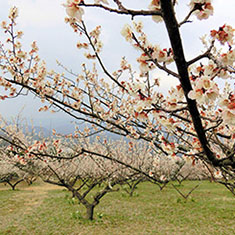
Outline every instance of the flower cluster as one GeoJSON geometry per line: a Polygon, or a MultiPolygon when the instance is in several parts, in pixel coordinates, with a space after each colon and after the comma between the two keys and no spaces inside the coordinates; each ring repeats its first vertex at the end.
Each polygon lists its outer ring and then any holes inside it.
{"type": "Polygon", "coordinates": [[[18,8],[16,7],[12,7],[10,10],[9,15],[8,17],[10,17],[8,18],[14,21],[18,16],[18,8]]]}
{"type": "Polygon", "coordinates": [[[166,100],[167,100],[166,104],[165,104],[167,109],[170,110],[176,110],[184,107],[185,101],[184,93],[182,88],[181,85],[177,85],[174,89],[174,87],[169,90],[169,95],[166,100]]]}
{"type": "Polygon", "coordinates": [[[156,67],[156,63],[164,63],[166,66],[174,61],[173,56],[173,52],[171,48],[167,49],[167,48],[162,49],[159,45],[153,45],[147,40],[147,36],[146,35],[143,31],[143,23],[141,22],[133,22],[133,30],[131,26],[127,24],[124,26],[121,32],[122,36],[125,37],[126,41],[130,42],[134,48],[139,49],[137,50],[143,51],[137,59],[138,64],[139,62],[139,67],[142,75],[145,75],[148,71],[152,70],[156,67]],[[135,36],[134,29],[136,32],[139,36],[137,38],[136,34],[135,36]]]}
{"type": "Polygon", "coordinates": [[[221,97],[219,104],[222,109],[222,115],[224,123],[235,126],[235,95],[234,90],[232,94],[232,92],[227,96],[229,97],[221,97]]]}
{"type": "Polygon", "coordinates": [[[88,44],[86,43],[77,42],[77,47],[78,49],[85,48],[83,49],[88,49],[88,44]]]}
{"type": "Polygon", "coordinates": [[[228,53],[223,53],[221,56],[221,62],[224,64],[222,65],[229,66],[227,65],[233,66],[235,62],[235,51],[233,50],[229,50],[228,53]]]}
{"type": "Polygon", "coordinates": [[[92,44],[95,48],[95,49],[98,54],[101,50],[103,46],[103,44],[99,37],[100,37],[101,31],[101,26],[96,26],[96,28],[90,32],[90,38],[92,42],[92,44]]]}
{"type": "Polygon", "coordinates": [[[152,58],[157,60],[159,63],[164,62],[165,64],[169,64],[173,62],[173,52],[171,48],[167,49],[167,48],[162,49],[158,46],[154,46],[153,49],[152,58]]]}
{"type": "Polygon", "coordinates": [[[122,30],[121,31],[121,35],[127,40],[125,41],[132,42],[132,38],[133,36],[132,37],[133,31],[130,25],[129,24],[125,24],[122,30]]]}
{"type": "Polygon", "coordinates": [[[199,104],[207,104],[211,102],[215,101],[219,94],[219,89],[216,83],[210,79],[211,78],[207,76],[203,76],[197,79],[196,80],[195,85],[193,90],[192,90],[188,93],[188,97],[191,99],[195,99],[197,100],[199,104]]]}
{"type": "Polygon", "coordinates": [[[222,45],[226,43],[226,42],[230,44],[228,45],[233,45],[234,43],[233,38],[234,40],[234,33],[235,29],[234,29],[229,25],[224,24],[223,26],[218,29],[220,30],[211,30],[211,37],[217,39],[222,45]]]}
{"type": "Polygon", "coordinates": [[[208,19],[210,15],[213,15],[213,10],[214,10],[212,5],[211,4],[211,0],[191,0],[190,4],[189,2],[190,9],[194,11],[194,13],[199,20],[206,19],[208,19]]]}
{"type": "Polygon", "coordinates": [[[66,12],[69,17],[78,21],[81,21],[82,19],[82,15],[83,17],[84,12],[83,8],[82,8],[78,6],[83,0],[67,0],[67,3],[62,5],[66,8],[66,12]]]}

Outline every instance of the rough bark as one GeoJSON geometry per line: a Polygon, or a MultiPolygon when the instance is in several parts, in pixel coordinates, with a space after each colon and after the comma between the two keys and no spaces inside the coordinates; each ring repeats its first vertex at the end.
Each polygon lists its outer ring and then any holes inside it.
{"type": "Polygon", "coordinates": [[[179,75],[180,82],[184,92],[187,102],[189,111],[191,115],[192,121],[199,140],[206,155],[208,159],[214,166],[218,166],[219,162],[216,158],[214,154],[209,147],[209,144],[201,121],[199,112],[198,110],[196,101],[188,98],[188,93],[192,88],[189,77],[188,70],[188,65],[185,58],[182,42],[179,30],[179,25],[176,19],[174,9],[171,0],[160,0],[162,13],[163,17],[168,33],[171,44],[174,54],[174,58],[177,68],[179,75]]]}

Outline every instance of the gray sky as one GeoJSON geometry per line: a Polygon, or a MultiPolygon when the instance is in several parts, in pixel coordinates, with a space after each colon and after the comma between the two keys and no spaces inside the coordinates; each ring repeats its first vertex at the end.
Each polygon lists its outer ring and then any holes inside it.
{"type": "MultiPolygon", "coordinates": [[[[60,5],[67,0],[0,0],[0,21],[6,20],[8,15],[9,8],[14,5],[19,7],[18,28],[24,32],[23,41],[26,49],[30,45],[32,41],[36,40],[40,50],[40,57],[46,61],[49,69],[57,69],[55,61],[57,59],[65,65],[75,71],[79,71],[81,63],[84,62],[83,53],[76,48],[76,42],[80,39],[78,35],[74,34],[72,29],[64,23],[65,9],[60,5]]],[[[113,14],[107,14],[101,10],[96,10],[86,9],[85,20],[89,29],[92,29],[95,25],[99,24],[103,25],[102,36],[105,45],[104,47],[103,58],[107,63],[107,68],[115,69],[115,65],[119,66],[120,58],[125,55],[129,61],[134,60],[135,50],[130,47],[120,34],[121,29],[126,22],[130,22],[130,17],[124,17],[113,14]]],[[[182,27],[182,35],[186,53],[188,58],[195,56],[202,48],[199,37],[210,31],[210,29],[216,29],[225,23],[233,25],[235,21],[234,6],[234,0],[213,0],[214,12],[214,16],[209,18],[209,20],[204,20],[200,21],[193,17],[194,24],[187,24],[182,27]]],[[[10,100],[0,101],[0,111],[1,115],[7,118],[17,115],[24,106],[23,115],[43,124],[47,119],[47,123],[54,123],[54,120],[67,120],[66,115],[58,114],[54,115],[50,113],[39,113],[40,101],[31,96],[29,97],[22,97],[10,100]]],[[[136,19],[143,20],[145,26],[145,30],[151,35],[151,41],[164,47],[169,45],[165,30],[162,24],[157,24],[152,21],[150,17],[143,18],[139,17],[136,19]]],[[[136,0],[122,0],[123,4],[128,7],[140,8],[148,5],[150,1],[136,0]]],[[[177,7],[181,14],[180,19],[182,19],[186,10],[188,9],[186,4],[190,2],[185,0],[178,1],[186,6],[184,7],[177,7]]],[[[163,88],[169,87],[169,83],[176,84],[173,80],[169,81],[163,80],[163,88]]],[[[0,42],[2,39],[2,30],[0,33],[0,42]]]]}

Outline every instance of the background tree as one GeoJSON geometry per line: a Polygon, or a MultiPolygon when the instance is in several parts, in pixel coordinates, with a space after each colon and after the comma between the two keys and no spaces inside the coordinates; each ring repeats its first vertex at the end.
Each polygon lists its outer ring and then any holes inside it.
{"type": "MultiPolygon", "coordinates": [[[[92,220],[94,216],[94,209],[99,204],[101,199],[109,192],[116,192],[119,188],[113,186],[118,185],[131,184],[130,181],[141,179],[141,180],[149,178],[154,181],[158,181],[149,175],[149,170],[154,157],[150,152],[149,146],[143,145],[143,143],[134,144],[130,141],[129,146],[126,141],[108,141],[104,139],[101,140],[99,136],[95,139],[85,138],[83,135],[88,133],[79,131],[80,134],[63,136],[54,131],[54,135],[46,138],[43,138],[35,132],[33,137],[25,133],[14,124],[10,125],[6,122],[2,122],[1,130],[4,134],[0,138],[8,144],[0,148],[0,151],[2,155],[1,160],[5,162],[4,167],[0,171],[1,181],[7,182],[13,187],[26,178],[40,177],[44,182],[64,187],[70,191],[73,197],[77,199],[86,209],[86,218],[92,220]],[[14,184],[10,180],[21,179],[14,184]],[[118,147],[118,151],[114,150],[118,147]],[[131,154],[128,154],[130,150],[131,154]]],[[[136,187],[137,183],[131,189],[131,195],[136,187]]]]}
{"type": "Polygon", "coordinates": [[[17,167],[15,167],[11,164],[9,162],[5,162],[1,161],[0,164],[0,183],[4,183],[9,185],[12,189],[13,190],[15,190],[16,186],[21,182],[24,180],[23,177],[24,172],[20,171],[17,167]]]}

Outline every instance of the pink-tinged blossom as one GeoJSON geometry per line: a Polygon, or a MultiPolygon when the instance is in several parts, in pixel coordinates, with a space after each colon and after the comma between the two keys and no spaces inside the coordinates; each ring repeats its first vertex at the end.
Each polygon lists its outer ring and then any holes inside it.
{"type": "Polygon", "coordinates": [[[83,49],[88,49],[88,43],[85,43],[77,42],[77,45],[76,45],[78,49],[85,48],[83,49]]]}
{"type": "Polygon", "coordinates": [[[137,22],[133,22],[134,29],[135,29],[137,33],[142,33],[143,27],[143,22],[141,21],[137,22]]]}
{"type": "MultiPolygon", "coordinates": [[[[160,5],[160,0],[152,0],[149,6],[148,7],[149,10],[158,11],[160,11],[161,10],[160,5]]],[[[155,15],[153,16],[152,17],[153,21],[155,21],[157,23],[161,22],[163,20],[161,16],[155,15]]]]}
{"type": "Polygon", "coordinates": [[[96,55],[88,53],[84,53],[84,56],[88,59],[96,59],[96,55]]]}
{"type": "Polygon", "coordinates": [[[149,60],[149,56],[144,53],[143,52],[139,58],[137,58],[137,61],[139,64],[140,71],[143,73],[145,73],[151,70],[155,67],[153,63],[148,61],[149,60]]]}
{"type": "Polygon", "coordinates": [[[4,29],[7,29],[8,27],[7,22],[6,21],[2,21],[1,23],[1,27],[4,29]]]}
{"type": "Polygon", "coordinates": [[[195,10],[194,13],[199,20],[206,19],[208,19],[210,15],[213,15],[213,10],[214,10],[212,5],[211,4],[211,0],[191,0],[190,4],[189,2],[190,10],[195,10]]]}
{"type": "Polygon", "coordinates": [[[163,62],[167,64],[169,64],[173,62],[173,52],[171,48],[167,50],[166,48],[162,49],[157,45],[153,47],[153,49],[152,58],[158,60],[156,61],[160,63],[163,62]]]}
{"type": "Polygon", "coordinates": [[[78,20],[76,21],[81,21],[82,19],[83,13],[84,15],[84,10],[80,7],[77,5],[83,1],[81,0],[67,0],[67,3],[62,5],[65,7],[66,7],[66,12],[69,17],[78,20]]]}
{"type": "Polygon", "coordinates": [[[130,83],[129,85],[132,90],[132,91],[136,92],[140,91],[144,91],[145,89],[145,83],[140,81],[140,80],[137,79],[136,82],[130,83]]]}
{"type": "Polygon", "coordinates": [[[165,62],[167,59],[167,52],[163,50],[161,50],[157,52],[157,56],[155,57],[157,57],[157,61],[160,62],[165,62]]]}
{"type": "Polygon", "coordinates": [[[234,43],[233,39],[234,37],[234,33],[235,29],[234,29],[229,25],[224,24],[222,27],[220,27],[218,31],[216,30],[211,30],[210,34],[211,36],[212,37],[218,40],[222,45],[226,43],[226,42],[230,44],[231,45],[235,44],[234,43]]]}
{"type": "Polygon", "coordinates": [[[224,110],[222,113],[222,116],[224,123],[235,126],[235,108],[233,109],[224,110]]]}
{"type": "Polygon", "coordinates": [[[228,98],[224,98],[220,99],[219,104],[219,105],[222,109],[222,115],[223,121],[227,124],[229,124],[235,126],[235,94],[230,94],[228,98]]]}
{"type": "Polygon", "coordinates": [[[193,100],[197,100],[199,104],[203,104],[203,103],[207,104],[213,101],[218,97],[219,93],[219,89],[216,83],[213,81],[207,76],[203,76],[203,77],[197,79],[196,82],[195,87],[188,93],[188,97],[193,100]]]}
{"type": "Polygon", "coordinates": [[[135,118],[143,122],[147,121],[148,119],[148,114],[145,112],[143,111],[139,113],[137,112],[135,112],[135,118]]]}
{"type": "Polygon", "coordinates": [[[14,20],[17,16],[18,18],[18,8],[17,7],[13,7],[10,9],[9,16],[8,17],[12,20],[14,20]]]}
{"type": "Polygon", "coordinates": [[[132,32],[133,34],[131,26],[127,24],[126,23],[121,31],[121,35],[127,40],[125,41],[131,42],[132,40],[132,32]]]}
{"type": "Polygon", "coordinates": [[[235,51],[233,50],[231,50],[227,53],[223,53],[221,56],[221,61],[224,65],[228,65],[233,66],[233,65],[235,62],[235,51]]]}
{"type": "Polygon", "coordinates": [[[169,110],[176,110],[178,108],[182,108],[183,106],[183,102],[185,102],[184,93],[182,88],[181,85],[177,85],[176,88],[171,88],[169,91],[169,95],[171,96],[167,97],[166,108],[169,110]]]}
{"type": "Polygon", "coordinates": [[[129,69],[130,70],[131,69],[131,65],[129,64],[128,63],[126,59],[125,58],[124,56],[121,61],[120,66],[122,70],[126,70],[129,69]]]}
{"type": "Polygon", "coordinates": [[[23,32],[21,31],[17,31],[17,33],[16,37],[19,39],[23,36],[23,32]]]}
{"type": "Polygon", "coordinates": [[[174,118],[168,118],[170,119],[164,118],[163,117],[158,120],[161,125],[169,131],[170,131],[170,132],[175,130],[176,128],[176,122],[172,119],[174,118]]]}
{"type": "Polygon", "coordinates": [[[228,79],[230,76],[229,72],[227,70],[223,69],[221,69],[217,75],[219,77],[224,79],[228,79]]]}
{"type": "Polygon", "coordinates": [[[17,57],[23,59],[25,59],[27,54],[27,53],[21,50],[18,50],[16,54],[17,57]]]}
{"type": "Polygon", "coordinates": [[[178,145],[172,142],[169,143],[164,141],[164,137],[163,136],[161,146],[164,151],[165,151],[170,155],[174,153],[178,150],[178,145]]]}

